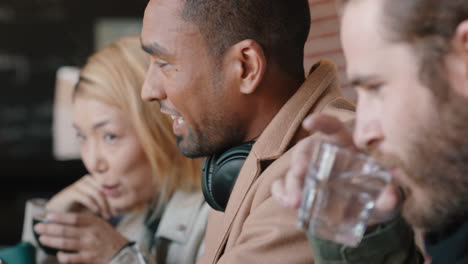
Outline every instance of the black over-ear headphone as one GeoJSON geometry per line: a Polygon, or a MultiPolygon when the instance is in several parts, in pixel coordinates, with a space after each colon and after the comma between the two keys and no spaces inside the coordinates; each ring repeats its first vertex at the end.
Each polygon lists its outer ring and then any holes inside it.
{"type": "Polygon", "coordinates": [[[215,210],[224,212],[231,193],[239,173],[251,149],[254,142],[250,142],[233,147],[222,153],[213,155],[204,160],[202,172],[202,190],[206,201],[215,210]]]}

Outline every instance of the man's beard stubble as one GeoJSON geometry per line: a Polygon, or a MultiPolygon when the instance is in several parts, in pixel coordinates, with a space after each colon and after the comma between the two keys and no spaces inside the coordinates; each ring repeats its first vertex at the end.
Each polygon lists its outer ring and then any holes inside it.
{"type": "Polygon", "coordinates": [[[439,115],[433,117],[431,124],[425,124],[425,126],[407,147],[409,160],[403,161],[396,157],[380,153],[375,153],[375,157],[391,167],[395,166],[403,170],[406,177],[411,181],[411,185],[401,184],[407,198],[403,205],[402,212],[406,220],[412,225],[429,232],[441,231],[457,221],[468,216],[468,105],[468,100],[454,94],[446,101],[436,103],[439,115]],[[412,194],[415,184],[422,190],[425,200],[421,201],[415,200],[412,194]]]}
{"type": "Polygon", "coordinates": [[[179,151],[185,156],[191,158],[206,157],[214,154],[218,154],[234,146],[242,143],[242,139],[238,136],[242,134],[237,132],[241,130],[232,124],[237,122],[234,120],[223,119],[219,120],[215,118],[211,120],[212,124],[205,125],[204,129],[205,133],[199,130],[195,130],[189,127],[189,132],[186,139],[180,136],[176,136],[177,144],[179,151]],[[189,143],[183,146],[183,141],[189,143]],[[226,124],[221,125],[223,121],[226,124]]]}
{"type": "MultiPolygon", "coordinates": [[[[201,127],[196,128],[187,126],[188,130],[187,139],[176,135],[177,146],[180,152],[185,156],[191,158],[206,157],[212,155],[221,153],[234,146],[242,144],[245,133],[243,126],[238,114],[231,113],[224,108],[225,106],[223,102],[226,98],[223,98],[222,89],[223,91],[223,79],[221,74],[218,70],[213,70],[212,89],[214,93],[220,92],[219,97],[219,101],[210,103],[216,104],[216,107],[211,107],[212,111],[209,113],[205,114],[201,120],[201,127]],[[183,143],[184,140],[186,143],[184,147],[183,143]]],[[[216,65],[216,69],[220,69],[217,63],[216,65]]]]}

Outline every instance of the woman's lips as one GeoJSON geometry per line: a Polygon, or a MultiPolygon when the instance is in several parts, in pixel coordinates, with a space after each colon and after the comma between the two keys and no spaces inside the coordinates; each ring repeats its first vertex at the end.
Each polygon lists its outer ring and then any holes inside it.
{"type": "Polygon", "coordinates": [[[119,185],[113,185],[111,186],[105,185],[102,186],[102,191],[106,196],[113,197],[118,197],[120,194],[119,185]]]}

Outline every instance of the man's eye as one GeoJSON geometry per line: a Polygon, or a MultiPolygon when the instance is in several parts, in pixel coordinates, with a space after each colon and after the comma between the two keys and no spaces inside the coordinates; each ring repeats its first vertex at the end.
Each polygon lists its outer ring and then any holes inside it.
{"type": "Polygon", "coordinates": [[[163,68],[169,65],[170,64],[164,61],[156,61],[156,64],[161,68],[163,68]]]}

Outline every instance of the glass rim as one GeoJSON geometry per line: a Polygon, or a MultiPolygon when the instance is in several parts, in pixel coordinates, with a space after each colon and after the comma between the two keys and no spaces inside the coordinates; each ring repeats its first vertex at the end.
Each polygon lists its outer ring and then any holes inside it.
{"type": "Polygon", "coordinates": [[[30,203],[36,207],[44,207],[44,209],[47,203],[47,200],[40,198],[34,198],[30,200],[30,203]]]}
{"type": "Polygon", "coordinates": [[[319,147],[325,146],[326,147],[336,152],[343,152],[347,154],[348,155],[353,155],[355,159],[356,158],[363,161],[372,163],[372,164],[377,166],[382,170],[387,170],[387,167],[383,164],[373,157],[364,153],[353,150],[350,148],[343,147],[326,141],[319,140],[315,140],[314,143],[314,148],[318,146],[319,147]]]}

